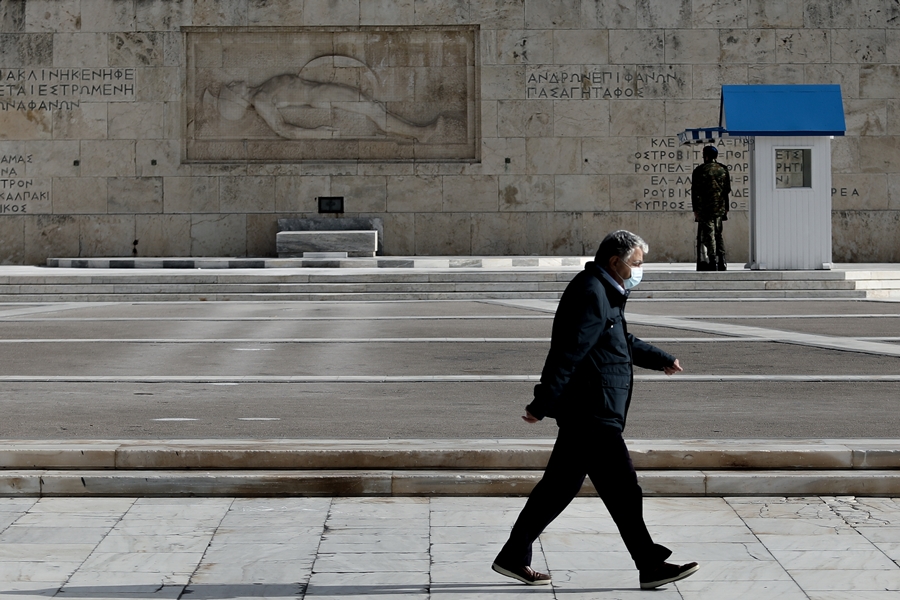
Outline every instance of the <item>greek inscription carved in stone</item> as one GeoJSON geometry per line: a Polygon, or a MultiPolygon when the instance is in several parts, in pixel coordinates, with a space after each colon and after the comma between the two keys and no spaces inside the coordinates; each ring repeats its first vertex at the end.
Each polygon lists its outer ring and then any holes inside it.
{"type": "Polygon", "coordinates": [[[33,160],[31,154],[2,154],[0,158],[0,215],[30,214],[37,212],[46,212],[41,210],[32,210],[35,203],[39,202],[48,208],[50,201],[49,180],[29,178],[25,176],[26,165],[32,164],[33,160]]]}
{"type": "Polygon", "coordinates": [[[579,66],[563,67],[559,66],[530,67],[526,73],[526,99],[641,99],[649,97],[665,97],[671,95],[668,91],[679,89],[684,85],[685,75],[676,71],[671,67],[634,67],[612,66],[587,67],[579,66]]]}
{"type": "MultiPolygon", "coordinates": [[[[691,211],[691,174],[694,168],[702,162],[702,148],[698,146],[681,146],[674,137],[649,139],[649,148],[635,153],[634,172],[641,176],[643,186],[640,192],[640,198],[634,201],[635,211],[691,211]]],[[[739,139],[723,139],[716,143],[719,149],[718,161],[724,164],[731,172],[732,190],[730,197],[732,210],[746,210],[749,197],[749,163],[745,162],[750,158],[744,141],[739,139]]]]}
{"type": "Polygon", "coordinates": [[[135,68],[20,69],[0,69],[0,110],[68,110],[80,106],[81,101],[87,99],[120,100],[133,100],[135,92],[135,68]]]}

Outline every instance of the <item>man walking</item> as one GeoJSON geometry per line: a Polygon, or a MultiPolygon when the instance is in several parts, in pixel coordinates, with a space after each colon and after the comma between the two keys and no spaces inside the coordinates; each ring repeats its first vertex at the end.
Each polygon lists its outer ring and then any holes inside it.
{"type": "Polygon", "coordinates": [[[730,176],[727,168],[716,161],[718,151],[715,146],[705,146],[702,151],[703,163],[693,170],[691,182],[692,208],[695,220],[698,224],[697,245],[697,271],[726,271],[725,248],[722,234],[723,222],[727,217],[729,206],[729,195],[731,191],[730,176]]]}
{"type": "Polygon", "coordinates": [[[531,585],[549,584],[552,577],[531,569],[532,545],[544,529],[564,510],[580,489],[588,475],[613,518],[638,569],[641,588],[650,589],[685,578],[698,570],[698,564],[674,565],[665,562],[672,551],[653,542],[642,517],[642,491],[622,435],[632,394],[633,364],[670,375],[683,370],[676,358],[628,334],[623,312],[630,289],[640,282],[647,244],[635,234],[622,230],[611,233],[601,242],[595,258],[568,285],[560,301],[553,323],[551,345],[533,400],[522,418],[532,424],[546,416],[555,418],[560,430],[542,480],[534,487],[507,540],[492,566],[492,570],[531,585]]]}

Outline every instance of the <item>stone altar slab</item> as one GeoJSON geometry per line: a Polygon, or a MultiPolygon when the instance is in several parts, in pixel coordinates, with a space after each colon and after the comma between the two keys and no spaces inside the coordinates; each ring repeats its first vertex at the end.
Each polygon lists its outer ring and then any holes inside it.
{"type": "Polygon", "coordinates": [[[479,159],[478,26],[396,27],[192,27],[186,29],[185,152],[187,162],[250,162],[438,160],[475,161],[479,159]]]}
{"type": "Polygon", "coordinates": [[[354,231],[284,231],[276,234],[276,248],[279,258],[306,257],[313,258],[317,254],[344,253],[351,257],[374,257],[377,244],[377,231],[354,231]]]}
{"type": "Polygon", "coordinates": [[[377,232],[377,247],[376,254],[380,256],[383,252],[384,225],[381,217],[343,217],[339,218],[278,218],[277,223],[277,231],[339,231],[362,230],[373,230],[377,232]]]}

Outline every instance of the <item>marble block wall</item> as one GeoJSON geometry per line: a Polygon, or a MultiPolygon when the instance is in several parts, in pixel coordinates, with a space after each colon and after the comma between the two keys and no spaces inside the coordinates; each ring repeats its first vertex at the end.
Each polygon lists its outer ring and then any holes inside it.
{"type": "MultiPolygon", "coordinates": [[[[316,217],[316,196],[344,196],[346,215],[383,218],[385,253],[391,255],[505,254],[590,255],[604,234],[619,227],[637,231],[651,244],[650,260],[693,261],[695,232],[690,210],[690,170],[700,161],[697,148],[678,147],[675,135],[684,128],[717,125],[721,84],[837,83],[842,85],[848,132],[832,141],[834,261],[900,261],[900,6],[894,0],[137,0],[0,0],[0,264],[37,264],[52,256],[274,256],[278,217],[316,217]],[[317,143],[304,143],[304,154],[241,154],[253,131],[277,138],[258,124],[247,122],[247,141],[191,157],[187,141],[195,130],[188,92],[190,64],[187,36],[206,27],[222,32],[297,31],[307,28],[349,32],[380,27],[417,41],[417,31],[474,31],[472,63],[446,96],[458,99],[451,129],[441,126],[429,141],[445,134],[459,144],[442,155],[437,144],[418,154],[402,139],[381,149],[316,156],[317,143]]],[[[377,64],[409,67],[390,88],[400,95],[381,99],[377,87],[364,88],[359,64],[341,73],[337,83],[358,89],[372,105],[352,107],[356,120],[336,127],[323,116],[321,131],[417,139],[417,132],[383,125],[372,112],[392,101],[401,117],[418,111],[416,88],[441,96],[430,68],[438,67],[435,38],[425,37],[412,53],[403,43],[384,43],[377,64]]],[[[730,261],[747,260],[747,155],[740,141],[723,142],[719,159],[731,167],[735,191],[726,233],[730,261]]],[[[217,63],[215,101],[223,99],[222,85],[247,80],[252,87],[294,68],[291,63],[272,71],[273,53],[242,52],[240,70],[229,72],[226,62],[217,63]]],[[[417,128],[433,124],[437,109],[406,120],[417,128]]],[[[349,56],[336,43],[308,56],[349,56]]],[[[371,67],[375,56],[362,50],[352,56],[371,67]]]]}

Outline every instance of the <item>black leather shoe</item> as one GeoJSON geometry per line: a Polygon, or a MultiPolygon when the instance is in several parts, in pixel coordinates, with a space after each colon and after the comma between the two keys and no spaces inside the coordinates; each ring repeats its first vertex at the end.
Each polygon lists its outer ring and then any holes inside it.
{"type": "Polygon", "coordinates": [[[698,563],[694,562],[682,565],[677,565],[664,562],[654,569],[640,570],[640,585],[642,589],[651,589],[686,578],[696,572],[699,568],[698,563]]]}
{"type": "Polygon", "coordinates": [[[529,585],[549,585],[551,582],[551,575],[540,573],[534,570],[529,566],[509,567],[511,566],[502,566],[495,561],[491,567],[494,571],[503,575],[520,581],[529,585]]]}

